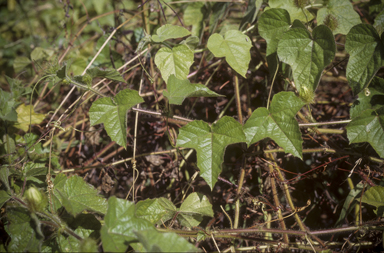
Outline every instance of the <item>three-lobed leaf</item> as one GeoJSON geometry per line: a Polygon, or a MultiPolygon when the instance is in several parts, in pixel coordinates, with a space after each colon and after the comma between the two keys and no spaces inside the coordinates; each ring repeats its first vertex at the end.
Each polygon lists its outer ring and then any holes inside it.
{"type": "Polygon", "coordinates": [[[357,94],[368,86],[378,69],[384,65],[384,43],[373,26],[366,24],[360,24],[351,28],[346,38],[345,49],[350,55],[346,71],[346,76],[351,87],[354,93],[357,94]]]}
{"type": "Polygon", "coordinates": [[[136,205],[135,217],[143,218],[149,221],[153,224],[155,224],[161,220],[164,222],[171,218],[177,210],[173,203],[167,199],[166,199],[162,197],[160,198],[152,199],[148,199],[141,201],[139,201],[136,205]]]}
{"type": "Polygon", "coordinates": [[[296,113],[301,109],[304,103],[301,99],[295,96],[293,92],[280,92],[273,97],[270,108],[269,110],[263,107],[255,110],[247,121],[244,126],[244,131],[248,145],[252,144],[267,137],[272,139],[288,153],[288,152],[297,157],[302,158],[302,142],[303,142],[298,124],[295,118],[296,113]]]}
{"type": "Polygon", "coordinates": [[[126,148],[127,142],[126,138],[127,136],[127,113],[129,109],[135,105],[143,102],[144,101],[135,90],[126,89],[121,91],[116,95],[114,99],[107,97],[101,98],[95,101],[92,105],[89,111],[91,125],[103,123],[106,130],[111,139],[121,146],[126,148]]]}
{"type": "Polygon", "coordinates": [[[311,35],[307,29],[299,28],[293,28],[284,33],[278,43],[277,53],[280,60],[290,65],[291,66],[296,87],[302,93],[302,88],[305,90],[315,91],[318,85],[323,70],[334,58],[336,49],[334,37],[330,29],[323,25],[315,27],[311,35]]]}
{"type": "Polygon", "coordinates": [[[227,146],[234,143],[245,142],[246,140],[241,124],[232,118],[227,116],[225,116],[210,126],[206,122],[199,120],[194,121],[181,128],[177,140],[177,146],[191,148],[195,149],[197,153],[197,165],[200,170],[200,174],[212,189],[215,184],[221,171],[221,165],[223,161],[225,150],[227,146]]]}
{"type": "Polygon", "coordinates": [[[17,121],[17,113],[15,109],[17,103],[16,102],[11,93],[9,92],[3,91],[0,87],[0,119],[10,121],[17,121]]]}
{"type": "Polygon", "coordinates": [[[384,107],[379,108],[378,110],[370,109],[364,110],[360,115],[355,118],[348,124],[346,128],[347,132],[347,136],[351,144],[352,143],[369,142],[381,158],[384,158],[384,147],[383,143],[384,137],[384,107]]]}
{"type": "Polygon", "coordinates": [[[27,209],[19,207],[12,207],[7,209],[7,219],[9,223],[7,226],[7,232],[11,239],[11,240],[7,246],[7,250],[11,252],[39,252],[39,246],[43,238],[38,235],[32,224],[34,225],[34,222],[31,217],[31,213],[27,209]]]}
{"type": "Polygon", "coordinates": [[[107,211],[107,204],[106,200],[102,197],[98,195],[97,190],[92,186],[88,184],[81,178],[76,175],[71,177],[67,179],[65,175],[63,176],[57,176],[57,181],[55,178],[55,183],[54,196],[57,200],[59,204],[56,208],[59,208],[61,204],[67,211],[73,215],[76,215],[80,213],[85,210],[94,211],[103,214],[107,211]]]}
{"type": "Polygon", "coordinates": [[[100,233],[104,251],[109,252],[125,252],[128,248],[129,244],[137,240],[137,236],[135,235],[134,231],[148,230],[149,229],[154,230],[153,226],[148,220],[136,217],[135,216],[135,204],[131,202],[127,201],[123,199],[119,199],[115,197],[110,197],[108,200],[108,209],[104,219],[105,222],[101,229],[100,233]]]}
{"type": "Polygon", "coordinates": [[[179,212],[177,218],[180,222],[182,226],[185,226],[191,228],[200,224],[203,219],[203,216],[213,217],[214,213],[213,214],[212,206],[208,199],[205,195],[199,195],[198,193],[194,192],[187,197],[184,201],[180,207],[179,212]]]}
{"type": "Polygon", "coordinates": [[[224,57],[229,65],[238,73],[244,77],[246,76],[246,74],[250,60],[250,49],[252,46],[251,42],[248,36],[237,30],[230,30],[225,33],[224,37],[221,35],[216,33],[210,36],[208,40],[207,46],[209,50],[213,53],[215,57],[224,57]]]}
{"type": "Polygon", "coordinates": [[[35,113],[33,106],[21,104],[16,110],[17,114],[17,122],[14,126],[26,132],[27,132],[30,125],[35,124],[39,124],[44,120],[45,116],[46,115],[42,114],[35,113]]]}
{"type": "Polygon", "coordinates": [[[374,77],[369,87],[358,94],[358,99],[356,100],[351,108],[350,113],[352,121],[346,126],[347,136],[351,144],[352,143],[367,142],[371,144],[380,157],[384,157],[384,148],[382,144],[382,141],[384,137],[384,79],[378,77],[374,77]]]}
{"type": "Polygon", "coordinates": [[[164,91],[163,94],[168,100],[170,104],[174,104],[181,105],[185,98],[190,97],[219,97],[222,96],[212,91],[205,86],[201,84],[190,83],[188,79],[182,80],[178,79],[173,75],[171,75],[168,80],[167,86],[167,90],[164,91]]]}
{"type": "Polygon", "coordinates": [[[317,20],[318,24],[323,24],[328,26],[332,30],[333,34],[341,34],[345,35],[349,32],[352,27],[361,23],[360,17],[358,13],[353,9],[352,3],[348,0],[328,0],[326,7],[320,9],[317,13],[317,20]]]}
{"type": "Polygon", "coordinates": [[[301,20],[299,21],[307,22],[311,21],[314,17],[306,8],[300,8],[294,3],[297,1],[291,1],[273,0],[269,0],[268,5],[272,8],[280,8],[284,9],[288,11],[290,15],[291,21],[292,22],[296,19],[301,20]]]}
{"type": "Polygon", "coordinates": [[[368,189],[363,195],[361,201],[368,204],[376,207],[377,208],[384,207],[384,187],[377,185],[379,186],[374,186],[368,189]]]}
{"type": "Polygon", "coordinates": [[[183,79],[181,80],[187,79],[187,75],[189,74],[189,69],[193,63],[194,57],[194,53],[190,50],[188,46],[184,45],[177,45],[171,49],[164,47],[159,50],[156,54],[155,59],[155,63],[160,70],[161,74],[166,83],[170,75],[175,75],[179,79],[183,79]]]}
{"type": "Polygon", "coordinates": [[[353,119],[359,116],[363,111],[371,109],[376,110],[384,106],[384,78],[374,77],[372,81],[367,89],[359,93],[357,99],[353,104],[350,110],[350,115],[351,119],[353,119]]]}

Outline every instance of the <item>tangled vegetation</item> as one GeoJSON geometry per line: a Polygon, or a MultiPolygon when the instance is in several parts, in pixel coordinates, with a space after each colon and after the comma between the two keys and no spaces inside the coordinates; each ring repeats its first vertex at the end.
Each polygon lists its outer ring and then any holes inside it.
{"type": "Polygon", "coordinates": [[[0,161],[1,251],[16,252],[118,252],[137,251],[160,252],[230,251],[299,252],[377,252],[383,249],[384,184],[383,177],[384,149],[384,1],[319,0],[179,1],[166,0],[134,1],[85,0],[79,1],[9,1],[0,3],[0,42],[0,161]]]}

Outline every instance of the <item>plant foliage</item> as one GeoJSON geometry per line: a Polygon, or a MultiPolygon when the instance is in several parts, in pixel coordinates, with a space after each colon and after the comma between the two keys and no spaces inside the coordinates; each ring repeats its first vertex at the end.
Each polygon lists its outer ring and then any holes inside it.
{"type": "Polygon", "coordinates": [[[139,6],[135,1],[10,1],[1,4],[0,62],[2,73],[0,80],[0,161],[1,252],[152,252],[247,251],[368,252],[383,251],[384,198],[382,165],[384,161],[384,17],[382,1],[261,0],[216,2],[148,1],[139,6]]]}

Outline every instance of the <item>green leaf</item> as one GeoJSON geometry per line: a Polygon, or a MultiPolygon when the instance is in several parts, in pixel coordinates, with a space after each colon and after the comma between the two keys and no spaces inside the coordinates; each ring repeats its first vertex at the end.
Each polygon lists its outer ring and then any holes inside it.
{"type": "Polygon", "coordinates": [[[31,60],[33,61],[46,60],[54,54],[54,51],[50,49],[45,49],[40,47],[36,47],[31,53],[31,60]]]}
{"type": "Polygon", "coordinates": [[[11,197],[11,195],[6,192],[7,191],[1,190],[0,191],[0,209],[11,197]]]}
{"type": "Polygon", "coordinates": [[[203,219],[203,216],[213,217],[214,213],[213,214],[212,206],[208,199],[205,195],[199,195],[198,193],[194,192],[187,197],[184,201],[180,207],[179,212],[177,219],[180,221],[181,225],[186,227],[191,228],[200,224],[203,219]]]}
{"type": "Polygon", "coordinates": [[[8,166],[1,166],[0,169],[0,180],[5,186],[7,191],[10,191],[9,178],[10,174],[9,176],[9,170],[8,166]]]}
{"type": "Polygon", "coordinates": [[[314,92],[318,85],[323,70],[334,58],[336,49],[334,37],[330,29],[323,25],[315,27],[311,35],[308,30],[300,28],[293,28],[284,33],[278,44],[277,53],[281,61],[289,64],[292,68],[293,75],[297,89],[301,93],[303,89],[307,88],[309,90],[314,92]]]}
{"type": "Polygon", "coordinates": [[[162,233],[155,230],[144,230],[142,231],[135,232],[138,239],[142,244],[147,252],[199,252],[201,251],[182,237],[174,233],[162,233]]]}
{"type": "Polygon", "coordinates": [[[76,215],[80,213],[85,210],[94,211],[103,214],[105,213],[107,208],[107,204],[106,200],[102,197],[98,195],[97,190],[92,186],[88,184],[81,178],[76,175],[66,180],[62,189],[60,186],[55,185],[54,195],[55,195],[67,211],[73,215],[76,215]]]}
{"type": "MultiPolygon", "coordinates": [[[[72,236],[68,236],[64,234],[60,233],[57,241],[59,245],[61,253],[62,252],[80,252],[81,241],[80,241],[72,236]]],[[[93,230],[84,229],[80,228],[77,228],[74,232],[83,238],[88,238],[89,236],[93,231],[93,230]]]]}
{"type": "Polygon", "coordinates": [[[216,4],[215,2],[211,9],[212,11],[209,22],[209,32],[210,34],[216,30],[217,25],[218,25],[220,20],[224,18],[227,12],[227,8],[230,6],[230,3],[221,2],[217,2],[216,4]]]}
{"type": "Polygon", "coordinates": [[[358,94],[358,98],[353,104],[350,110],[350,116],[352,119],[358,117],[363,111],[371,109],[376,110],[384,106],[384,79],[378,77],[374,77],[368,88],[358,94]]]}
{"type": "Polygon", "coordinates": [[[345,48],[350,55],[350,56],[346,71],[346,76],[351,87],[354,93],[357,94],[365,88],[370,82],[380,67],[384,66],[384,60],[382,56],[384,53],[384,44],[376,30],[371,25],[365,24],[361,24],[353,27],[347,35],[346,39],[345,48]]]}
{"type": "Polygon", "coordinates": [[[347,136],[350,143],[355,143],[366,142],[370,143],[375,150],[381,158],[384,158],[384,147],[383,143],[384,137],[384,107],[380,107],[378,110],[368,109],[362,112],[348,124],[346,128],[347,132],[347,136]]]}
{"type": "Polygon", "coordinates": [[[177,79],[173,74],[168,78],[167,89],[163,93],[164,96],[168,98],[170,104],[174,104],[181,105],[186,97],[218,97],[223,96],[214,92],[209,89],[204,85],[200,84],[196,84],[190,83],[188,79],[184,80],[177,79]]]}
{"type": "Polygon", "coordinates": [[[39,136],[35,134],[31,133],[26,133],[23,137],[26,143],[26,148],[31,151],[34,150],[33,151],[33,153],[31,152],[29,154],[31,157],[31,153],[41,154],[45,153],[49,153],[49,151],[48,149],[44,150],[41,144],[41,142],[39,142],[39,136]]]}
{"type": "Polygon", "coordinates": [[[155,59],[155,63],[160,70],[163,78],[166,82],[171,74],[174,74],[177,78],[182,79],[187,79],[187,75],[189,74],[189,70],[192,64],[193,64],[194,54],[186,45],[177,45],[171,49],[163,47],[156,54],[155,59]]]}
{"type": "Polygon", "coordinates": [[[240,24],[239,29],[241,31],[243,31],[245,28],[247,24],[251,24],[254,22],[255,22],[257,15],[258,14],[262,4],[263,4],[263,0],[251,0],[248,4],[247,11],[244,16],[240,24]]]}
{"type": "Polygon", "coordinates": [[[298,124],[295,118],[296,113],[301,109],[304,103],[301,99],[295,96],[293,92],[280,92],[273,97],[270,108],[269,110],[263,107],[256,109],[244,125],[244,133],[245,133],[248,145],[255,143],[267,137],[272,139],[288,153],[288,152],[302,159],[302,142],[303,142],[298,124]]]}
{"type": "Polygon", "coordinates": [[[207,10],[205,6],[205,3],[201,2],[192,2],[191,4],[190,2],[184,12],[184,21],[185,25],[189,26],[192,25],[192,29],[191,34],[195,36],[200,37],[201,32],[204,25],[203,21],[206,14],[207,10]]]}
{"type": "Polygon", "coordinates": [[[336,226],[337,226],[342,222],[344,221],[348,214],[354,206],[352,204],[356,197],[360,194],[364,187],[364,183],[362,182],[361,182],[357,184],[354,189],[351,190],[348,195],[344,202],[340,215],[335,225],[336,226]]]}
{"type": "Polygon", "coordinates": [[[225,116],[211,126],[207,123],[203,121],[197,120],[194,121],[181,128],[177,140],[177,146],[180,147],[192,148],[196,150],[197,154],[197,165],[200,170],[200,174],[211,188],[212,189],[218,179],[218,177],[221,172],[221,165],[223,161],[225,150],[227,146],[234,143],[245,142],[245,136],[242,129],[242,125],[231,117],[225,116]]]}
{"type": "Polygon", "coordinates": [[[380,157],[384,157],[384,149],[382,143],[382,139],[384,136],[384,125],[383,127],[384,119],[384,79],[378,77],[374,77],[369,87],[358,94],[358,99],[356,100],[351,108],[350,113],[352,120],[350,124],[346,127],[347,131],[347,136],[349,139],[350,143],[369,142],[379,155],[380,157]]]}
{"type": "Polygon", "coordinates": [[[153,224],[155,224],[159,221],[162,220],[163,222],[167,221],[167,217],[172,217],[177,210],[173,203],[167,199],[161,197],[161,198],[152,199],[148,199],[141,201],[139,201],[136,205],[136,209],[135,216],[141,218],[143,218],[149,221],[153,224]]]}
{"type": "Polygon", "coordinates": [[[16,110],[18,116],[17,121],[17,122],[14,126],[26,132],[28,131],[30,125],[36,124],[37,125],[41,123],[44,119],[46,115],[42,114],[35,113],[33,106],[21,104],[16,110]]]}
{"type": "Polygon", "coordinates": [[[248,36],[237,30],[230,30],[225,33],[224,39],[222,35],[215,33],[209,37],[207,46],[209,50],[213,53],[215,57],[225,57],[227,62],[233,69],[244,77],[245,77],[248,67],[250,60],[250,49],[252,46],[251,42],[248,36]]]}
{"type": "Polygon", "coordinates": [[[280,8],[284,9],[288,11],[290,15],[291,21],[292,22],[296,19],[301,20],[299,21],[307,22],[311,21],[314,17],[307,9],[303,9],[303,10],[295,5],[295,1],[275,0],[269,0],[268,5],[272,8],[280,8]]]}
{"type": "Polygon", "coordinates": [[[31,60],[27,57],[23,56],[19,56],[21,57],[17,57],[14,59],[13,66],[15,73],[18,73],[22,71],[30,64],[31,64],[31,60]]]}
{"type": "Polygon", "coordinates": [[[155,42],[159,43],[169,39],[179,38],[187,36],[191,34],[187,29],[183,27],[170,24],[166,24],[157,29],[156,34],[154,35],[152,35],[152,40],[155,42]]]}
{"type": "Polygon", "coordinates": [[[101,239],[103,244],[103,248],[105,252],[125,252],[131,242],[135,241],[137,237],[134,233],[134,231],[138,231],[150,229],[154,229],[151,223],[144,219],[135,217],[135,207],[134,203],[122,199],[118,199],[113,196],[108,199],[108,209],[104,219],[105,222],[100,231],[101,235],[101,239]]]}
{"type": "Polygon", "coordinates": [[[13,207],[6,210],[8,220],[10,224],[7,227],[7,232],[11,238],[11,241],[6,249],[10,252],[39,252],[39,248],[41,243],[42,238],[40,238],[33,227],[31,227],[36,225],[31,218],[31,213],[27,209],[19,207],[13,207]]]}
{"type": "Polygon", "coordinates": [[[352,27],[361,23],[360,17],[358,13],[353,9],[352,3],[348,0],[329,0],[326,7],[320,9],[317,13],[317,20],[318,24],[323,24],[328,26],[332,30],[333,34],[341,34],[345,35],[349,32],[352,27]]]}
{"type": "Polygon", "coordinates": [[[269,9],[264,12],[260,17],[258,23],[258,27],[260,35],[266,40],[267,44],[266,57],[267,57],[268,67],[270,71],[270,76],[273,77],[276,71],[278,64],[277,49],[278,43],[281,37],[281,35],[289,29],[291,24],[289,14],[286,10],[278,8],[269,9]]]}
{"type": "Polygon", "coordinates": [[[41,163],[27,162],[25,165],[23,172],[23,174],[26,178],[27,180],[31,180],[36,181],[35,177],[40,176],[46,176],[48,172],[48,167],[44,164],[46,163],[41,163]]]}
{"type": "Polygon", "coordinates": [[[112,68],[108,68],[104,70],[97,68],[91,68],[86,71],[87,75],[88,73],[92,78],[98,77],[107,78],[107,79],[125,83],[125,81],[117,70],[112,68]]]}
{"type": "Polygon", "coordinates": [[[91,125],[103,123],[106,130],[111,139],[121,146],[126,148],[127,142],[126,138],[127,136],[126,130],[127,126],[127,113],[129,109],[135,105],[143,102],[144,100],[139,96],[138,92],[130,89],[126,89],[121,91],[115,96],[114,100],[108,97],[101,98],[95,101],[92,105],[89,111],[91,125]]]}
{"type": "Polygon", "coordinates": [[[192,51],[194,51],[197,46],[198,46],[199,42],[199,38],[195,36],[191,36],[187,38],[179,43],[179,44],[184,45],[185,45],[192,51]]]}
{"type": "Polygon", "coordinates": [[[374,28],[377,30],[378,34],[382,34],[384,31],[384,10],[382,10],[376,17],[374,23],[374,28]]]}
{"type": "Polygon", "coordinates": [[[361,201],[368,204],[376,207],[377,209],[377,214],[381,216],[383,215],[384,207],[384,187],[382,186],[374,186],[372,187],[366,191],[362,197],[361,201]]]}
{"type": "Polygon", "coordinates": [[[0,119],[10,121],[17,121],[17,113],[15,109],[16,103],[16,102],[12,96],[12,94],[4,91],[0,88],[0,119]]]}

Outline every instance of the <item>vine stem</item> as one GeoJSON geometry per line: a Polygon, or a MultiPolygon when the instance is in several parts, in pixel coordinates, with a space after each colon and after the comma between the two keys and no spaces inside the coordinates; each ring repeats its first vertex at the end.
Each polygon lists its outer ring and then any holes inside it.
{"type": "MultiPolygon", "coordinates": [[[[133,149],[133,156],[131,162],[132,162],[133,176],[132,195],[132,201],[135,202],[135,183],[137,179],[135,176],[135,173],[138,172],[136,168],[136,160],[135,160],[137,144],[137,128],[138,124],[139,112],[136,111],[135,120],[134,132],[133,149]]],[[[142,75],[140,82],[139,89],[139,95],[141,95],[142,86],[143,82],[143,72],[142,75]]],[[[138,109],[140,108],[140,104],[137,104],[136,107],[138,109]]],[[[129,191],[125,199],[127,199],[129,195],[129,191]]]]}
{"type": "MultiPolygon", "coordinates": [[[[271,186],[274,202],[274,203],[276,207],[280,206],[279,196],[277,190],[276,185],[276,181],[274,177],[270,177],[271,186]]],[[[277,212],[280,226],[283,230],[287,230],[286,223],[285,225],[284,219],[280,208],[277,212]]],[[[287,234],[283,234],[283,239],[284,243],[289,243],[289,239],[287,234]]],[[[272,174],[274,171],[274,167],[270,164],[268,164],[269,172],[272,174]]],[[[274,162],[274,159],[272,154],[266,154],[266,157],[274,162]]]]}
{"type": "MultiPolygon", "coordinates": [[[[283,190],[285,194],[286,199],[289,205],[292,210],[297,210],[292,200],[288,186],[284,177],[279,167],[273,159],[272,161],[274,165],[275,166],[273,166],[277,173],[279,180],[282,182],[283,186],[283,190]]],[[[305,233],[310,233],[310,232],[306,227],[297,213],[298,212],[294,212],[294,217],[301,230],[307,232],[305,233]]],[[[318,242],[324,247],[326,247],[323,241],[317,237],[313,235],[311,237],[315,239],[318,242]]],[[[313,240],[309,237],[307,237],[308,242],[312,245],[313,245],[313,240]]],[[[268,155],[273,158],[272,154],[268,155]]],[[[273,179],[272,177],[271,180],[273,179]]]]}
{"type": "Polygon", "coordinates": [[[279,64],[277,64],[276,70],[273,77],[269,93],[267,102],[267,106],[266,107],[268,111],[269,107],[271,95],[273,88],[274,82],[279,68],[279,64]]]}

